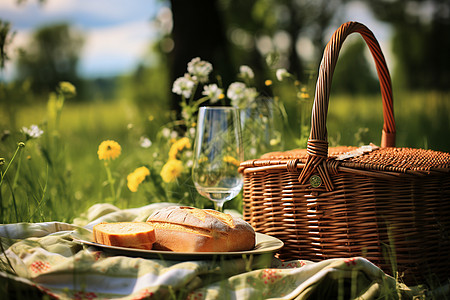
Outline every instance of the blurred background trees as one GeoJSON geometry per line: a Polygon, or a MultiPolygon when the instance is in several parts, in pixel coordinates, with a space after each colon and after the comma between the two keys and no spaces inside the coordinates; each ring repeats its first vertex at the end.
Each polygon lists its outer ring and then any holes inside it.
{"type": "Polygon", "coordinates": [[[32,91],[38,94],[48,95],[49,91],[54,91],[60,81],[68,81],[73,83],[74,85],[79,86],[81,81],[77,72],[77,66],[80,54],[83,44],[83,36],[68,24],[54,24],[37,29],[32,38],[29,45],[24,49],[20,49],[20,55],[17,62],[18,80],[23,81],[31,78],[31,87],[32,91]]]}
{"type": "MultiPolygon", "coordinates": [[[[234,81],[239,65],[246,64],[254,69],[260,89],[264,90],[263,81],[269,77],[274,68],[285,68],[302,80],[312,71],[316,73],[323,49],[333,29],[346,21],[345,6],[353,2],[365,3],[378,19],[392,27],[392,50],[395,60],[395,67],[390,68],[396,83],[401,82],[406,89],[427,89],[448,90],[450,79],[450,41],[448,34],[450,27],[450,2],[443,0],[385,0],[381,1],[369,0],[364,2],[352,0],[313,1],[293,0],[255,0],[241,1],[219,0],[193,0],[188,3],[182,0],[161,0],[161,12],[151,21],[159,31],[158,38],[149,42],[149,55],[153,58],[150,64],[143,61],[131,76],[139,79],[134,87],[141,90],[136,96],[142,105],[142,90],[137,85],[144,75],[151,76],[147,70],[153,70],[161,74],[161,68],[166,68],[161,79],[166,81],[166,87],[178,77],[183,75],[187,64],[192,58],[198,56],[213,63],[216,75],[220,74],[224,87],[234,81]],[[267,57],[273,58],[268,65],[267,57]]],[[[83,83],[77,71],[77,66],[83,43],[83,35],[68,24],[55,24],[37,28],[29,45],[24,49],[16,63],[18,71],[17,81],[31,80],[31,89],[39,93],[46,93],[62,80],[68,80],[79,86],[79,91],[83,96],[83,83]]],[[[349,59],[340,61],[338,68],[359,74],[367,73],[367,63],[362,53],[366,50],[364,46],[353,45],[342,49],[353,53],[348,55],[349,59]]],[[[373,91],[374,76],[364,76],[357,87],[348,82],[334,82],[339,92],[373,91]]],[[[96,91],[104,92],[112,85],[104,81],[90,82],[98,87],[96,91]]],[[[165,96],[170,102],[170,108],[178,109],[177,100],[169,91],[165,96]]],[[[134,81],[125,81],[129,85],[134,81]]]]}
{"type": "MultiPolygon", "coordinates": [[[[345,21],[344,9],[346,4],[359,1],[344,0],[322,1],[300,1],[286,0],[278,1],[260,0],[238,1],[221,0],[209,1],[207,6],[197,0],[189,4],[190,8],[179,9],[179,6],[187,5],[181,0],[170,0],[173,11],[173,30],[171,35],[173,50],[168,54],[172,70],[171,82],[177,76],[182,76],[186,65],[192,57],[197,56],[210,60],[218,71],[223,74],[225,83],[232,81],[239,65],[248,64],[255,70],[257,80],[261,85],[270,75],[270,67],[284,67],[303,81],[309,70],[315,73],[320,62],[323,49],[332,31],[345,21]],[[277,61],[268,67],[266,58],[276,52],[277,61]]],[[[448,36],[450,24],[450,2],[442,0],[412,0],[376,1],[363,1],[372,11],[375,17],[392,27],[391,49],[384,49],[385,53],[391,50],[396,64],[391,66],[391,74],[396,85],[409,90],[433,90],[448,91],[450,80],[450,40],[448,36]]],[[[333,83],[337,92],[346,93],[372,93],[378,90],[376,76],[365,54],[368,48],[361,43],[347,42],[335,71],[347,76],[337,76],[333,83]]]]}
{"type": "MultiPolygon", "coordinates": [[[[220,70],[220,73],[226,84],[230,84],[230,77],[236,73],[230,55],[230,46],[226,36],[226,26],[223,19],[223,14],[219,11],[218,0],[195,0],[191,1],[175,0],[170,0],[170,5],[172,13],[173,27],[171,34],[174,46],[172,50],[167,54],[170,68],[170,82],[172,82],[177,78],[183,76],[186,71],[187,64],[192,58],[201,57],[202,59],[213,63],[215,69],[220,70]]],[[[178,95],[173,95],[171,103],[173,108],[178,109],[179,98],[178,95]]]]}
{"type": "MultiPolygon", "coordinates": [[[[304,83],[311,84],[310,96],[314,94],[315,75],[319,66],[324,47],[332,33],[338,26],[352,17],[345,13],[348,5],[358,3],[368,8],[376,18],[391,29],[390,49],[383,49],[385,55],[390,52],[394,63],[389,66],[394,85],[401,91],[438,91],[447,96],[450,88],[450,18],[450,2],[446,0],[369,0],[365,1],[347,0],[250,0],[242,1],[220,0],[159,0],[160,11],[149,23],[158,31],[149,42],[147,53],[132,73],[100,78],[80,78],[78,66],[84,39],[83,34],[67,23],[52,24],[36,29],[29,45],[21,50],[21,54],[15,62],[19,76],[7,84],[1,77],[1,93],[0,104],[13,116],[12,101],[21,106],[30,93],[25,92],[29,89],[37,95],[46,95],[63,79],[77,85],[78,97],[70,101],[99,101],[123,98],[131,99],[142,116],[163,119],[173,118],[179,110],[179,98],[171,92],[171,85],[176,78],[184,74],[188,61],[197,56],[212,63],[214,67],[213,76],[220,75],[220,80],[225,88],[235,80],[240,65],[249,65],[255,72],[257,88],[265,95],[270,95],[276,86],[266,87],[263,82],[267,79],[275,79],[275,68],[286,68],[304,83]],[[7,89],[8,85],[17,87],[7,89]]],[[[378,92],[378,83],[371,58],[367,55],[367,48],[360,39],[349,39],[342,50],[333,80],[333,94],[365,94],[378,92]]],[[[11,29],[4,26],[0,33],[2,62],[7,58],[7,52],[3,51],[8,42],[5,32],[11,29]]],[[[295,108],[297,104],[291,94],[285,94],[284,101],[291,102],[291,108],[295,108]]],[[[46,1],[39,1],[44,7],[46,1]]],[[[8,38],[13,38],[12,32],[8,38]]]]}
{"type": "Polygon", "coordinates": [[[242,2],[223,0],[219,2],[220,8],[226,17],[226,34],[232,46],[233,58],[236,65],[247,64],[256,69],[263,79],[266,74],[267,65],[266,56],[276,53],[277,60],[269,65],[274,68],[285,68],[301,79],[305,75],[305,70],[310,69],[313,63],[320,59],[326,33],[332,23],[339,22],[338,8],[348,1],[346,0],[318,1],[297,1],[287,0],[277,1],[255,0],[242,2]],[[312,51],[308,50],[312,47],[312,51]]]}
{"type": "Polygon", "coordinates": [[[450,89],[450,19],[450,0],[425,0],[405,1],[401,0],[389,1],[370,0],[368,3],[378,18],[391,24],[394,30],[393,43],[393,52],[396,56],[397,66],[394,73],[397,80],[401,80],[405,89],[420,90],[428,89],[446,91],[450,89]]]}

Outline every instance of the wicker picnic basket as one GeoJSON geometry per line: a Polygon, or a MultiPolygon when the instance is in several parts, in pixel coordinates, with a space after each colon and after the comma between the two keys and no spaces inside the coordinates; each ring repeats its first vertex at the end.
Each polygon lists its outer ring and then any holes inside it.
{"type": "Polygon", "coordinates": [[[241,163],[239,170],[244,176],[244,218],[259,232],[277,237],[286,244],[278,254],[280,259],[303,259],[315,261],[333,258],[363,256],[382,268],[385,272],[403,277],[404,283],[415,284],[430,279],[444,281],[450,278],[450,154],[429,150],[395,147],[395,127],[391,81],[384,57],[373,33],[364,24],[349,22],[342,25],[334,34],[326,47],[320,67],[312,112],[311,131],[307,149],[268,153],[259,158],[241,163]],[[382,133],[381,148],[374,145],[359,147],[328,147],[326,122],[331,80],[340,49],[346,37],[353,32],[359,33],[367,44],[375,61],[381,89],[384,123],[382,133]]]}

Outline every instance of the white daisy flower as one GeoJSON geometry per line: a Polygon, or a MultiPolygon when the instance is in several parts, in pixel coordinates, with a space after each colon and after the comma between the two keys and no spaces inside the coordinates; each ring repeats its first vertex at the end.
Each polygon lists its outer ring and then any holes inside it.
{"type": "Polygon", "coordinates": [[[139,143],[142,148],[149,148],[152,144],[151,140],[149,138],[142,136],[141,135],[139,143]]]}
{"type": "Polygon", "coordinates": [[[24,127],[22,127],[22,131],[28,136],[26,137],[33,138],[39,138],[44,132],[44,131],[40,129],[37,125],[31,125],[30,128],[24,127]]]}
{"type": "Polygon", "coordinates": [[[252,69],[249,66],[245,65],[241,65],[243,66],[240,66],[240,74],[239,74],[241,77],[246,78],[253,79],[254,77],[254,73],[252,69]]]}
{"type": "Polygon", "coordinates": [[[188,160],[186,163],[186,167],[189,168],[191,168],[193,165],[193,160],[188,160]]]}
{"type": "Polygon", "coordinates": [[[163,137],[165,138],[169,138],[170,134],[171,134],[171,130],[168,128],[166,127],[162,129],[162,133],[161,131],[163,137]]]}
{"type": "Polygon", "coordinates": [[[189,134],[191,137],[195,137],[196,131],[197,130],[193,127],[192,126],[189,130],[189,134]]]}
{"type": "Polygon", "coordinates": [[[232,105],[238,107],[242,108],[246,106],[255,99],[258,95],[258,94],[255,88],[248,88],[244,83],[238,82],[233,82],[229,87],[227,92],[227,96],[231,101],[232,105]]]}
{"type": "Polygon", "coordinates": [[[256,89],[254,88],[246,88],[244,92],[245,96],[246,103],[249,103],[254,101],[258,95],[258,93],[256,89]]]}
{"type": "Polygon", "coordinates": [[[227,91],[227,97],[234,102],[238,102],[244,98],[244,92],[246,88],[246,86],[244,83],[240,82],[235,82],[231,84],[230,85],[227,91]]]}
{"type": "Polygon", "coordinates": [[[277,69],[276,74],[276,76],[279,81],[283,81],[284,78],[286,78],[290,77],[291,74],[284,68],[279,68],[281,69],[277,69]]]}
{"type": "Polygon", "coordinates": [[[176,139],[178,136],[178,132],[176,131],[171,131],[170,136],[171,139],[176,139]]]}
{"type": "Polygon", "coordinates": [[[221,98],[223,94],[223,90],[220,88],[219,88],[217,84],[212,84],[204,86],[204,91],[201,93],[209,98],[211,103],[215,103],[221,98]]]}
{"type": "Polygon", "coordinates": [[[187,68],[189,73],[197,78],[199,82],[204,83],[208,81],[209,79],[208,77],[211,72],[213,68],[211,63],[202,60],[198,57],[197,57],[193,59],[188,63],[188,68],[187,68]]]}
{"type": "Polygon", "coordinates": [[[175,80],[173,84],[172,91],[173,93],[184,96],[185,98],[189,98],[191,96],[193,89],[195,85],[195,81],[193,81],[191,77],[186,75],[183,77],[181,77],[175,80]]]}

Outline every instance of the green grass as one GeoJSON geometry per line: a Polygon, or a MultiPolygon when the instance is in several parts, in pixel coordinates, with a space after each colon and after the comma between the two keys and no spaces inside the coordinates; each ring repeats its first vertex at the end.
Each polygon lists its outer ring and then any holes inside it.
{"type": "MultiPolygon", "coordinates": [[[[119,100],[106,102],[78,103],[68,100],[62,110],[59,124],[55,124],[45,103],[18,107],[16,115],[17,128],[9,128],[7,122],[0,123],[0,131],[9,130],[11,134],[3,137],[0,143],[0,157],[4,158],[6,163],[2,168],[2,173],[16,150],[17,143],[25,140],[25,135],[19,131],[22,126],[28,127],[32,124],[38,124],[45,132],[41,138],[26,141],[26,147],[20,150],[9,170],[1,187],[2,210],[18,212],[13,214],[4,214],[3,223],[22,221],[46,221],[53,220],[70,221],[94,203],[111,201],[105,169],[102,162],[97,159],[97,147],[103,140],[114,139],[122,146],[122,155],[111,163],[116,188],[121,197],[115,204],[122,208],[141,205],[160,200],[155,198],[155,194],[148,190],[136,193],[130,193],[126,187],[126,175],[142,164],[162,164],[153,157],[160,147],[162,153],[165,146],[158,144],[157,133],[168,120],[166,111],[154,111],[147,113],[130,102],[119,100]],[[154,142],[150,149],[139,148],[139,138],[144,135],[149,137],[154,142]]],[[[397,127],[397,146],[450,151],[450,122],[449,118],[450,106],[450,94],[424,93],[416,94],[404,93],[395,96],[394,105],[397,127]]],[[[381,99],[377,96],[337,96],[330,99],[327,126],[330,146],[367,144],[372,142],[378,145],[381,137],[382,119],[381,99]]],[[[285,105],[289,114],[289,131],[285,135],[284,151],[300,146],[294,142],[300,136],[299,108],[295,102],[290,102],[287,98],[285,105]]],[[[227,206],[242,209],[237,200],[227,206]]],[[[310,106],[306,105],[306,115],[310,116],[310,106]]],[[[8,120],[8,116],[2,115],[1,120],[8,120]]]]}
{"type": "MultiPolygon", "coordinates": [[[[429,92],[418,93],[400,92],[394,95],[394,114],[396,122],[396,147],[422,148],[450,152],[450,93],[441,93],[429,92]]],[[[383,124],[382,103],[380,96],[376,95],[363,96],[341,95],[331,95],[329,103],[327,122],[328,135],[330,146],[344,145],[355,146],[362,144],[374,143],[379,145],[381,140],[381,133],[383,124]]],[[[290,138],[286,146],[293,149],[297,146],[291,141],[300,134],[300,106],[296,103],[287,101],[286,105],[290,120],[290,138]]],[[[306,107],[308,118],[306,125],[310,125],[311,105],[306,107]]]]}
{"type": "MultiPolygon", "coordinates": [[[[394,113],[396,121],[397,138],[396,143],[396,147],[406,147],[430,149],[450,152],[450,140],[448,137],[450,133],[450,94],[424,93],[401,93],[394,96],[394,113]]],[[[363,141],[364,143],[373,142],[378,144],[381,138],[382,122],[382,110],[381,99],[374,97],[364,98],[360,97],[355,99],[347,98],[337,98],[335,104],[331,98],[329,107],[330,120],[328,128],[330,132],[331,137],[340,135],[344,145],[352,145],[357,141],[351,141],[358,127],[365,127],[369,129],[363,141]]]]}
{"type": "MultiPolygon", "coordinates": [[[[0,132],[4,132],[0,145],[0,157],[5,159],[5,163],[0,169],[5,179],[1,186],[0,195],[2,199],[0,209],[0,223],[49,221],[54,220],[69,222],[95,203],[110,202],[121,208],[141,206],[154,202],[169,200],[176,202],[194,203],[202,205],[198,200],[185,195],[174,183],[165,196],[162,192],[159,171],[167,156],[168,150],[167,144],[158,134],[168,121],[169,112],[161,109],[148,112],[124,100],[78,104],[67,100],[60,114],[59,123],[54,113],[45,103],[20,107],[13,118],[18,125],[14,128],[5,123],[0,124],[0,132]],[[109,139],[117,141],[122,146],[122,152],[119,158],[109,163],[114,180],[114,189],[119,196],[117,200],[111,199],[111,185],[107,178],[104,162],[99,160],[97,154],[98,147],[101,142],[109,139]],[[135,193],[130,192],[126,185],[127,175],[142,165],[153,167],[152,178],[156,184],[149,184],[135,193]],[[26,140],[25,136],[21,131],[22,126],[28,127],[36,123],[45,133],[37,139],[26,140]],[[153,144],[149,149],[140,148],[139,141],[141,136],[151,137],[153,144]],[[14,161],[10,164],[18,142],[25,142],[26,146],[20,149],[14,161]],[[5,175],[8,163],[10,167],[5,175]]],[[[8,115],[3,115],[0,120],[8,120],[8,115]]]]}
{"type": "MultiPolygon", "coordinates": [[[[109,188],[105,186],[106,174],[103,163],[98,160],[97,153],[98,146],[103,140],[112,139],[118,141],[123,147],[123,156],[110,164],[117,179],[117,186],[124,184],[124,176],[130,172],[131,164],[144,156],[138,145],[138,138],[143,132],[132,106],[119,101],[109,103],[79,104],[66,103],[62,111],[60,124],[56,127],[51,127],[46,104],[23,107],[18,111],[16,121],[27,128],[32,124],[38,124],[44,131],[44,135],[39,138],[26,141],[25,135],[17,128],[8,128],[5,124],[3,130],[10,130],[10,135],[4,137],[0,145],[0,156],[9,162],[18,142],[22,141],[27,144],[19,153],[5,176],[5,181],[1,187],[2,195],[2,208],[5,212],[16,206],[19,215],[5,215],[4,223],[22,221],[46,221],[53,220],[70,221],[94,203],[107,201],[109,188]]],[[[143,201],[131,201],[126,198],[127,204],[133,205],[144,204],[143,201]]],[[[126,206],[121,201],[118,206],[126,206]]],[[[124,194],[131,199],[130,194],[124,194]]]]}

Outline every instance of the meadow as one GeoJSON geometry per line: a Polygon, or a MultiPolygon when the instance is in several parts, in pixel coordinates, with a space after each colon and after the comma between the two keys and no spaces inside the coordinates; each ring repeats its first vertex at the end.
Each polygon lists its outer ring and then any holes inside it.
{"type": "MultiPolygon", "coordinates": [[[[214,208],[212,203],[198,195],[190,178],[189,162],[192,145],[184,140],[174,129],[173,114],[165,103],[145,107],[126,98],[87,102],[77,102],[60,92],[49,96],[48,101],[0,109],[0,224],[23,222],[35,222],[58,221],[72,223],[77,218],[83,218],[89,207],[97,203],[110,203],[120,208],[134,208],[157,202],[174,202],[204,208],[214,208]],[[174,182],[164,182],[162,171],[175,145],[177,157],[187,164],[174,182]],[[110,160],[102,160],[99,154],[99,144],[110,140],[116,141],[121,147],[120,155],[110,160]],[[131,191],[128,178],[143,166],[149,169],[150,173],[135,191],[131,191]],[[33,123],[40,129],[31,132],[33,123]]],[[[397,146],[450,151],[450,94],[428,92],[424,93],[400,93],[394,96],[394,107],[397,125],[397,146]]],[[[347,145],[379,144],[382,125],[382,111],[381,100],[378,95],[334,95],[330,100],[327,123],[329,142],[330,146],[347,145]]],[[[302,148],[309,132],[311,101],[301,101],[287,93],[277,99],[286,113],[283,127],[282,143],[277,146],[279,150],[302,148]]],[[[235,209],[242,212],[242,194],[225,204],[225,209],[235,209]]],[[[430,286],[446,294],[449,288],[434,284],[430,286]]],[[[9,285],[5,283],[0,290],[7,291],[9,285]]],[[[427,290],[419,286],[417,293],[427,290]]],[[[192,133],[184,136],[193,138],[192,133]]]]}
{"type": "MultiPolygon", "coordinates": [[[[19,106],[14,112],[15,128],[10,123],[11,117],[3,108],[0,112],[0,130],[1,134],[0,151],[2,179],[0,186],[0,223],[57,221],[70,222],[96,203],[110,202],[121,208],[136,207],[159,201],[169,201],[211,208],[212,204],[198,196],[189,181],[166,184],[161,181],[159,171],[164,163],[170,147],[170,142],[161,135],[170,120],[166,105],[147,110],[124,98],[119,99],[78,103],[67,98],[59,108],[50,102],[19,106]],[[105,169],[105,163],[98,158],[97,152],[100,142],[112,139],[121,145],[121,154],[117,159],[109,162],[105,169]],[[137,192],[131,192],[127,187],[127,177],[134,169],[144,165],[150,168],[152,174],[137,192]],[[26,137],[21,127],[29,127],[35,123],[44,132],[37,138],[26,137]],[[152,142],[150,147],[141,145],[142,137],[146,137],[152,142]],[[18,142],[24,142],[24,147],[19,147],[18,142]],[[107,168],[112,171],[109,179],[107,168]]],[[[450,95],[441,93],[404,93],[394,94],[394,109],[397,126],[397,146],[450,151],[450,95]]],[[[331,97],[327,123],[330,146],[345,145],[379,144],[382,125],[382,115],[381,100],[378,95],[363,96],[337,95],[331,97]]],[[[283,132],[283,150],[300,147],[301,122],[308,125],[311,103],[301,105],[295,100],[281,97],[288,119],[283,132]],[[306,120],[300,121],[302,116],[306,116],[306,120]]],[[[226,203],[226,207],[242,211],[241,197],[226,203]]],[[[184,173],[189,177],[189,169],[184,173]]]]}

